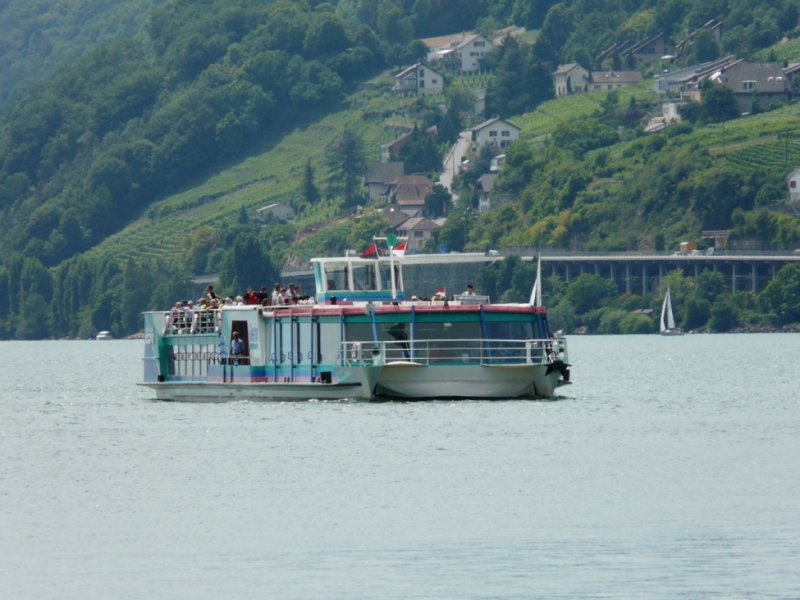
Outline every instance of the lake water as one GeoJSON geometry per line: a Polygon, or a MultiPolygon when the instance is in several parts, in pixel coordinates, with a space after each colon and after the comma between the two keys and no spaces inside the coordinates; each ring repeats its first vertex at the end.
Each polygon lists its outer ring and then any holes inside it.
{"type": "Polygon", "coordinates": [[[574,383],[555,401],[368,403],[161,403],[134,384],[141,378],[142,341],[2,342],[0,352],[0,598],[26,599],[499,598],[800,598],[800,334],[737,335],[570,337],[574,383]]]}

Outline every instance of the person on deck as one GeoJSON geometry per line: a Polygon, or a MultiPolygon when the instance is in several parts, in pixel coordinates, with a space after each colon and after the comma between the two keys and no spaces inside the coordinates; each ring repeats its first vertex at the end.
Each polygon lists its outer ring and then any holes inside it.
{"type": "Polygon", "coordinates": [[[240,337],[238,332],[234,331],[232,334],[232,337],[230,349],[230,356],[232,360],[237,362],[245,357],[245,349],[243,340],[240,337]]]}
{"type": "Polygon", "coordinates": [[[244,297],[245,304],[250,305],[255,305],[260,303],[258,295],[251,287],[247,287],[246,293],[244,297]]]}
{"type": "Polygon", "coordinates": [[[473,296],[475,295],[474,288],[472,284],[467,284],[466,289],[462,294],[464,296],[473,296]]]}

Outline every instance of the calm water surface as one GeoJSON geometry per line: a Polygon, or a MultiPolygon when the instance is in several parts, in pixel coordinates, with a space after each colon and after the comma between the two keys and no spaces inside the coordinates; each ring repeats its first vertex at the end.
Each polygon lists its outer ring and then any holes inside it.
{"type": "Polygon", "coordinates": [[[800,598],[800,335],[772,335],[571,337],[574,382],[556,401],[369,403],[159,403],[135,385],[141,375],[142,342],[0,342],[0,599],[418,598],[800,598]]]}

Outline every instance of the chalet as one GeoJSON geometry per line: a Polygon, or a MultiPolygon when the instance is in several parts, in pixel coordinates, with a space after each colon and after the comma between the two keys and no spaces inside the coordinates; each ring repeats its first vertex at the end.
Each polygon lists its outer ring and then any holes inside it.
{"type": "Polygon", "coordinates": [[[392,183],[389,195],[390,202],[395,206],[405,212],[417,212],[421,214],[425,208],[425,201],[428,195],[432,192],[433,187],[433,183],[427,176],[418,176],[404,175],[395,179],[392,183]]]}
{"type": "Polygon", "coordinates": [[[482,36],[474,33],[464,33],[452,36],[442,36],[438,38],[431,38],[420,40],[428,49],[428,62],[439,64],[446,70],[461,72],[473,72],[480,71],[484,57],[493,47],[492,43],[482,36]]]}
{"type": "Polygon", "coordinates": [[[394,76],[394,91],[399,94],[406,95],[426,95],[441,94],[444,89],[444,78],[440,73],[424,63],[416,63],[416,64],[401,71],[394,76]]]}
{"type": "Polygon", "coordinates": [[[790,89],[789,82],[781,66],[776,63],[753,63],[743,59],[735,62],[709,77],[709,81],[726,86],[732,90],[740,112],[748,112],[752,110],[753,103],[756,98],[765,105],[776,102],[787,103],[790,98],[790,89]]]}
{"type": "Polygon", "coordinates": [[[268,215],[270,215],[280,222],[286,222],[294,218],[295,212],[292,207],[281,203],[273,203],[255,210],[257,220],[262,223],[267,220],[268,215]]]}
{"type": "Polygon", "coordinates": [[[713,74],[722,70],[737,60],[734,56],[727,56],[720,59],[695,65],[664,74],[654,80],[654,91],[663,96],[688,98],[699,101],[700,97],[699,90],[700,83],[713,74]]]}
{"type": "Polygon", "coordinates": [[[439,226],[432,220],[422,217],[413,217],[408,219],[398,228],[398,232],[401,237],[408,237],[407,248],[410,252],[423,250],[428,242],[432,237],[433,233],[439,226]]]}
{"type": "Polygon", "coordinates": [[[607,91],[614,90],[643,81],[640,71],[597,71],[591,73],[588,85],[588,91],[607,91]]]}
{"type": "Polygon", "coordinates": [[[494,187],[498,175],[494,173],[489,173],[481,176],[476,183],[476,189],[478,196],[478,211],[482,213],[487,212],[490,208],[490,196],[494,187]]]}
{"type": "Polygon", "coordinates": [[[789,193],[789,199],[790,203],[795,204],[800,203],[800,168],[793,170],[787,178],[787,185],[789,193]]]}
{"type": "Polygon", "coordinates": [[[365,184],[368,189],[368,193],[370,200],[377,201],[388,201],[391,183],[404,174],[404,162],[392,161],[390,162],[371,162],[366,164],[365,179],[365,184]]]}
{"type": "Polygon", "coordinates": [[[616,42],[598,54],[596,58],[597,64],[616,56],[635,64],[663,58],[675,52],[675,44],[668,36],[661,32],[647,38],[637,41],[626,39],[616,42]]]}
{"type": "Polygon", "coordinates": [[[504,148],[514,141],[519,140],[520,128],[508,121],[495,117],[480,124],[470,130],[473,147],[477,149],[487,144],[501,148],[504,148]]]}
{"type": "Polygon", "coordinates": [[[669,37],[662,32],[656,34],[637,43],[632,46],[625,52],[625,56],[630,56],[636,64],[662,58],[671,55],[675,52],[675,44],[669,37]]]}
{"type": "Polygon", "coordinates": [[[702,26],[688,34],[686,37],[675,44],[674,53],[679,56],[684,55],[687,51],[694,43],[695,38],[698,32],[702,30],[709,30],[713,35],[715,40],[720,44],[724,27],[723,22],[716,19],[712,19],[703,24],[702,26]]]}
{"type": "Polygon", "coordinates": [[[576,63],[571,63],[560,65],[553,75],[555,91],[555,97],[561,97],[570,94],[587,91],[587,87],[590,76],[589,71],[585,69],[580,65],[576,63]]]}
{"type": "Polygon", "coordinates": [[[393,206],[387,206],[380,212],[387,221],[391,229],[395,230],[409,218],[409,214],[393,206]]]}

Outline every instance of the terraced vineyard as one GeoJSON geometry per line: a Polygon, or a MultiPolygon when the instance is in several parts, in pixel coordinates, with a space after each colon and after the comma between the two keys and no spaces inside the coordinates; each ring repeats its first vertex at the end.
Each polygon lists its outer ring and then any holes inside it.
{"type": "MultiPolygon", "coordinates": [[[[511,121],[521,128],[521,137],[525,139],[534,139],[543,137],[550,133],[560,124],[590,115],[600,109],[603,102],[607,96],[607,92],[593,92],[573,95],[549,101],[542,104],[534,111],[522,115],[511,117],[511,121]]],[[[633,95],[637,100],[649,103],[655,102],[655,94],[651,89],[652,85],[649,81],[619,90],[619,105],[625,108],[633,95]]]]}
{"type": "MultiPolygon", "coordinates": [[[[383,127],[383,115],[401,100],[386,97],[383,90],[360,93],[352,102],[353,108],[327,116],[284,137],[277,145],[249,158],[214,175],[198,186],[167,198],[151,206],[142,217],[89,252],[89,257],[112,256],[118,258],[154,259],[164,263],[180,262],[189,246],[191,233],[202,225],[217,226],[226,219],[235,219],[243,206],[251,216],[256,209],[274,202],[286,202],[298,189],[306,161],[311,159],[317,184],[322,189],[327,175],[324,169],[324,154],[327,144],[347,128],[354,128],[361,135],[369,154],[368,160],[377,160],[381,144],[393,139],[394,132],[383,127]]],[[[304,217],[309,223],[325,216],[311,214],[304,217]]],[[[302,217],[296,223],[301,226],[305,224],[302,217]]]]}

